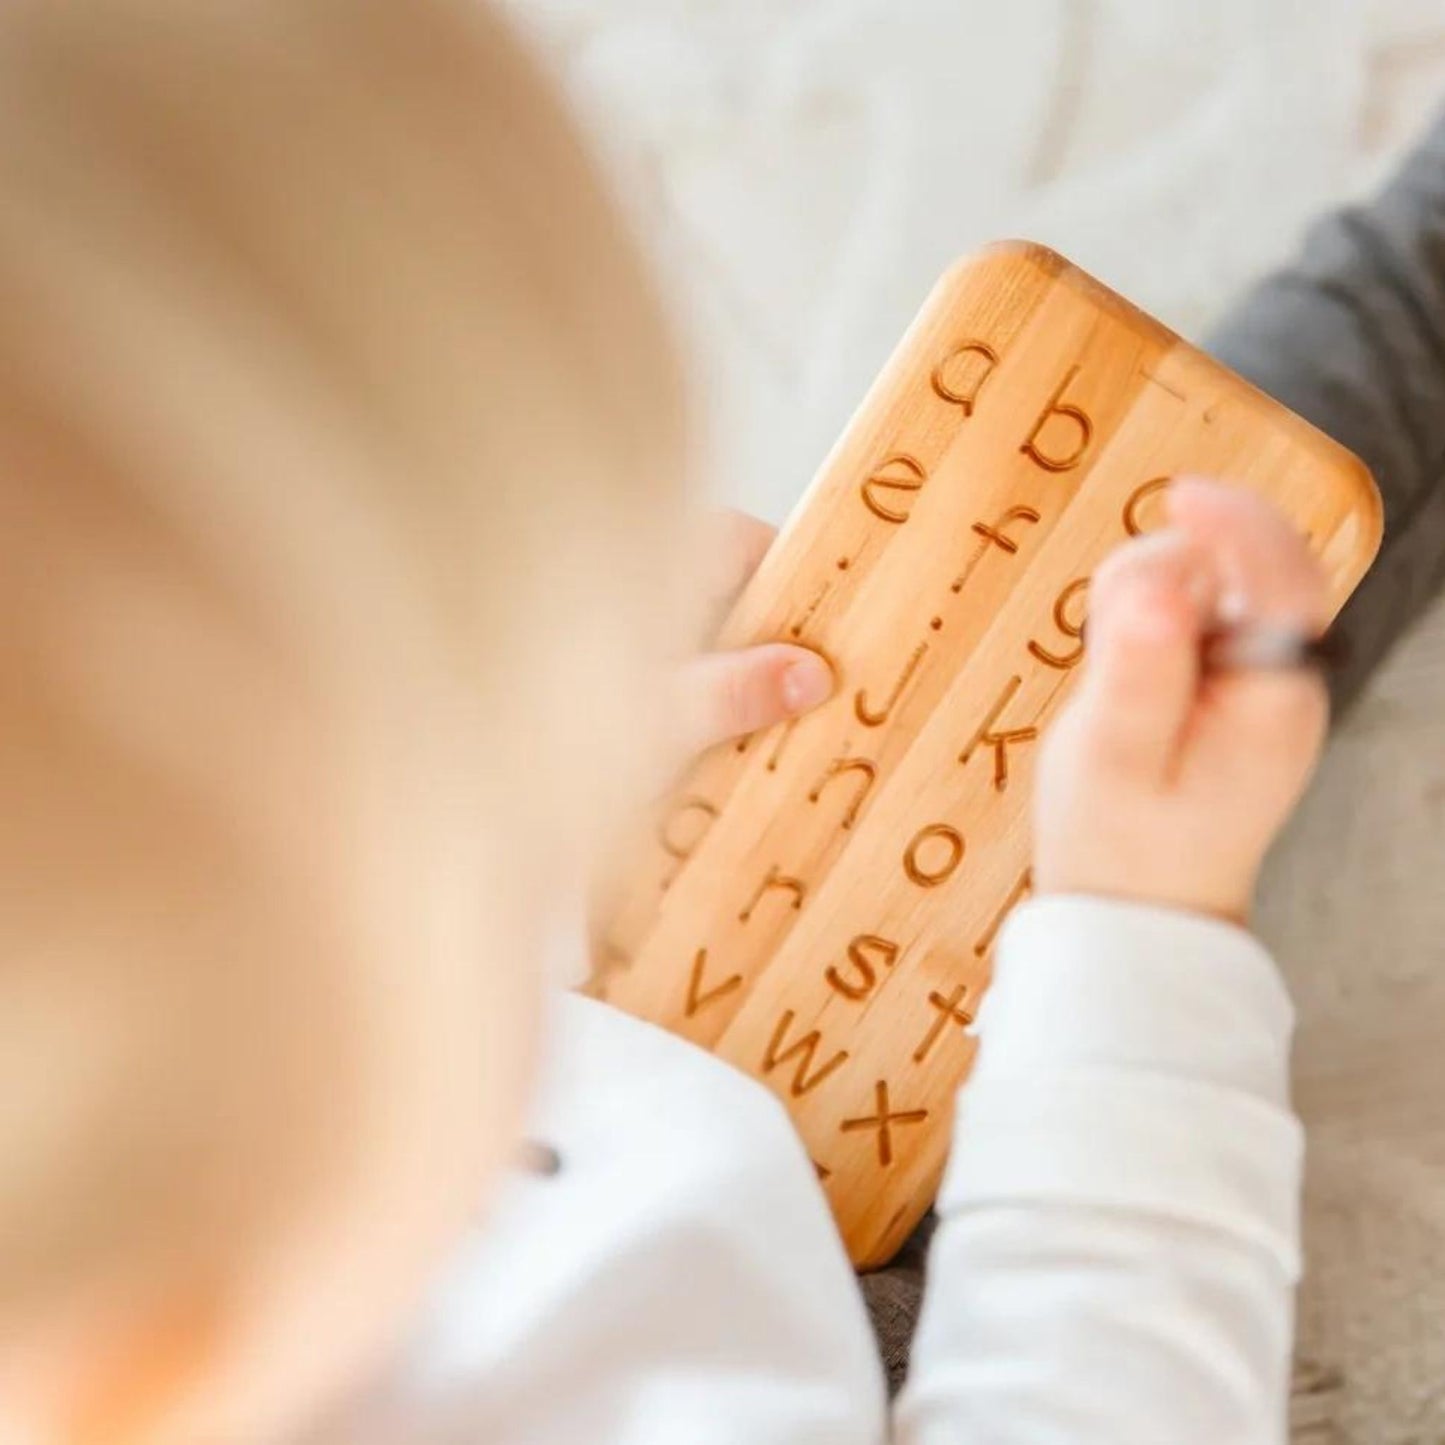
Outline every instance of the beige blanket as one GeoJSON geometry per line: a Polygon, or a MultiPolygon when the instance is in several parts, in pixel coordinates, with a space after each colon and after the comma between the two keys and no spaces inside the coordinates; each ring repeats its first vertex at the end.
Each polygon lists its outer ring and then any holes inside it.
{"type": "Polygon", "coordinates": [[[1261,928],[1280,955],[1298,1005],[1300,1024],[1296,1053],[1296,1100],[1309,1130],[1306,1211],[1307,1274],[1301,1294],[1295,1438],[1310,1445],[1436,1445],[1445,1438],[1445,608],[1438,607],[1391,661],[1337,737],[1313,793],[1272,863],[1262,910],[1261,928]]]}

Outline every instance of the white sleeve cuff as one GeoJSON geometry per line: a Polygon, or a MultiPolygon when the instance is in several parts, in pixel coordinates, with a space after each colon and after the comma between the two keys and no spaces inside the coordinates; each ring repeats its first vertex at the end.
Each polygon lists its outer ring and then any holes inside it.
{"type": "Polygon", "coordinates": [[[943,1212],[1024,1201],[1143,1211],[1231,1233],[1269,1251],[1292,1279],[1299,1273],[1298,1206],[1303,1154],[1302,1130],[1288,1108],[1287,1068],[1293,1009],[1266,950],[1242,929],[1182,913],[1091,899],[1062,897],[1042,899],[1017,910],[1000,940],[995,980],[979,1018],[982,1050],[959,1105],[956,1145],[939,1201],[943,1212]]]}
{"type": "Polygon", "coordinates": [[[1093,1067],[1147,1071],[1246,1092],[1267,1103],[1287,1108],[1289,1047],[1294,1011],[1270,955],[1253,935],[1233,925],[1178,911],[1091,898],[1061,896],[1038,899],[1015,911],[1000,937],[995,976],[978,1023],[984,1043],[975,1078],[1027,1076],[1093,1067]]]}

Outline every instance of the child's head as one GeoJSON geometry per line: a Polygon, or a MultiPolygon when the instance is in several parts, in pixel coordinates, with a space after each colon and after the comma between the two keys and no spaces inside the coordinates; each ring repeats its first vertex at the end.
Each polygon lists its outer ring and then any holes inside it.
{"type": "Polygon", "coordinates": [[[665,605],[658,577],[681,457],[679,392],[639,268],[565,120],[531,69],[473,0],[250,0],[15,0],[0,9],[0,1146],[0,1420],[58,1440],[260,1438],[291,1410],[323,1396],[375,1349],[513,1144],[529,1058],[543,928],[576,879],[605,781],[625,772],[628,718],[665,605]]]}

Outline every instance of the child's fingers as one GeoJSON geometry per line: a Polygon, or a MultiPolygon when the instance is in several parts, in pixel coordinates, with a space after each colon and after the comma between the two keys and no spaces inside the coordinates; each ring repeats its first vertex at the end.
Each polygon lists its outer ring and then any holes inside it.
{"type": "Polygon", "coordinates": [[[1166,501],[1170,525],[1210,552],[1220,578],[1219,621],[1227,626],[1246,621],[1278,622],[1315,634],[1323,630],[1329,619],[1326,580],[1305,539],[1275,507],[1251,492],[1198,478],[1181,478],[1170,486],[1166,501]]]}
{"type": "Polygon", "coordinates": [[[727,612],[755,572],[777,536],[775,527],[738,510],[720,509],[695,517],[682,575],[683,589],[679,600],[689,613],[687,631],[701,647],[714,639],[727,612]]]}
{"type": "Polygon", "coordinates": [[[1203,696],[1195,743],[1201,762],[1213,767],[1225,761],[1236,775],[1248,769],[1307,774],[1328,730],[1329,697],[1323,680],[1314,670],[1260,670],[1237,671],[1211,678],[1203,696]]]}
{"type": "MultiPolygon", "coordinates": [[[[1221,577],[1220,624],[1233,626],[1264,622],[1315,635],[1328,621],[1328,593],[1325,575],[1304,539],[1276,509],[1254,494],[1205,481],[1185,478],[1170,488],[1167,508],[1172,525],[1210,553],[1221,577]]],[[[1195,742],[1201,764],[1210,770],[1222,768],[1237,776],[1250,769],[1303,779],[1322,739],[1327,721],[1327,697],[1321,680],[1311,672],[1242,669],[1210,676],[1204,690],[1195,742]]]]}
{"type": "Polygon", "coordinates": [[[1329,711],[1328,693],[1321,675],[1308,668],[1291,670],[1243,669],[1212,675],[1206,682],[1191,743],[1191,764],[1203,775],[1237,780],[1238,787],[1277,793],[1292,801],[1312,770],[1327,730],[1329,711]]]}
{"type": "Polygon", "coordinates": [[[1166,531],[1120,548],[1099,570],[1091,589],[1086,670],[1079,697],[1080,726],[1087,745],[1107,766],[1154,780],[1168,772],[1196,700],[1199,678],[1199,641],[1213,604],[1213,580],[1206,555],[1180,534],[1166,531]]]}
{"type": "Polygon", "coordinates": [[[787,644],[768,644],[756,647],[701,656],[685,664],[678,672],[675,739],[679,750],[689,757],[727,740],[774,725],[819,705],[834,691],[834,677],[828,662],[814,651],[787,644]]]}
{"type": "Polygon", "coordinates": [[[706,601],[710,608],[721,608],[731,603],[754,573],[777,535],[776,527],[741,511],[725,509],[709,517],[704,532],[706,601]]]}

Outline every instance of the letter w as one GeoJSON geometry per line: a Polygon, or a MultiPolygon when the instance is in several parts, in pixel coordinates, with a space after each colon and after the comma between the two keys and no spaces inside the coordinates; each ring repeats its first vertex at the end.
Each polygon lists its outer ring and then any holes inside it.
{"type": "Polygon", "coordinates": [[[790,1085],[790,1093],[796,1098],[812,1090],[848,1059],[847,1051],[841,1051],[810,1073],[815,1055],[821,1042],[821,1034],[816,1029],[784,1047],[786,1037],[796,1017],[794,1011],[788,1010],[781,1017],[765,1052],[763,1060],[764,1073],[768,1073],[796,1058],[797,1063],[790,1085]]]}

